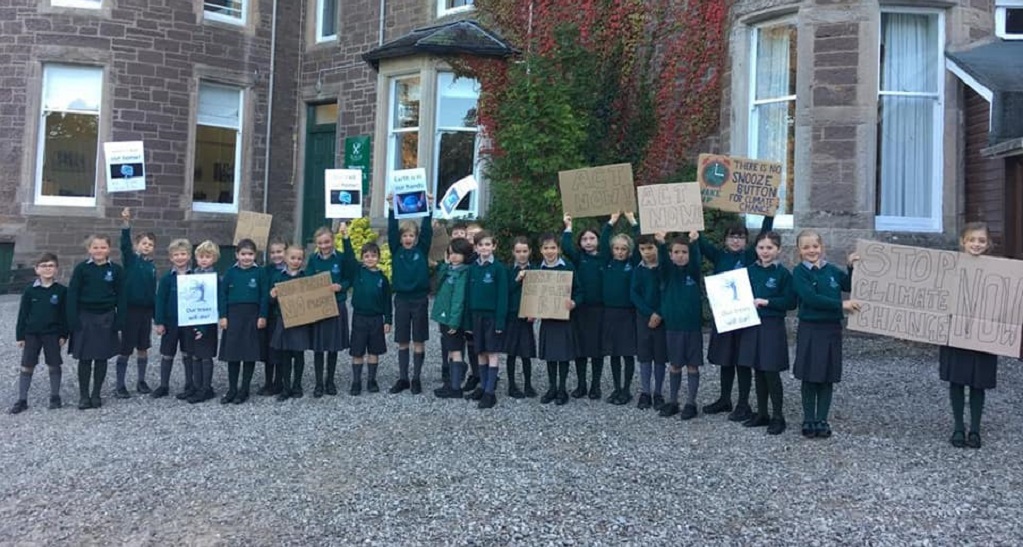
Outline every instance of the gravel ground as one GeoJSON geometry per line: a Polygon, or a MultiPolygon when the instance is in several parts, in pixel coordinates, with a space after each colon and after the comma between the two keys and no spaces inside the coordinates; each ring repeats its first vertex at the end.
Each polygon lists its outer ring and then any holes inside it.
{"type": "MultiPolygon", "coordinates": [[[[951,429],[946,386],[937,379],[936,349],[879,338],[846,338],[846,380],[836,388],[830,441],[801,439],[798,382],[785,374],[787,433],[774,438],[726,421],[723,416],[701,416],[688,423],[656,417],[653,412],[583,400],[562,407],[506,398],[500,385],[498,407],[484,413],[467,402],[438,400],[429,395],[311,397],[311,364],[306,367],[306,398],[281,404],[258,396],[243,406],[195,405],[137,396],[125,401],[112,399],[113,367],[107,380],[103,409],[78,412],[75,367],[65,364],[64,410],[48,411],[45,367],[34,380],[27,413],[0,417],[0,543],[125,544],[669,544],[889,544],[1016,543],[1023,529],[1022,407],[1009,401],[1023,381],[1017,361],[1003,361],[998,388],[988,395],[982,450],[954,449],[946,442],[951,429]]],[[[14,401],[19,351],[12,340],[17,301],[0,301],[0,355],[8,364],[0,373],[4,406],[14,401]]],[[[708,404],[718,389],[716,367],[706,367],[699,403],[708,404]]],[[[424,386],[432,390],[439,376],[437,340],[432,340],[424,386]]],[[[385,390],[395,378],[396,358],[393,350],[383,362],[380,379],[385,390]]],[[[545,389],[546,370],[534,363],[540,390],[545,389]]],[[[219,364],[214,384],[224,386],[226,371],[219,364]]],[[[149,381],[155,388],[157,371],[151,366],[149,381]]],[[[350,382],[345,365],[339,386],[350,382]]],[[[134,384],[134,362],[129,366],[129,385],[134,384]]],[[[183,381],[175,366],[175,387],[183,381]]]]}

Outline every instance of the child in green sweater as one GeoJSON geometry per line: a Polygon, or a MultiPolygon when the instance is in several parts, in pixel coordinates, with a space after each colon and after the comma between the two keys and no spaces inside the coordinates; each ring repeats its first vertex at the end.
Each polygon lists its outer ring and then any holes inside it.
{"type": "Polygon", "coordinates": [[[115,397],[128,399],[130,395],[126,387],[126,370],[132,351],[136,351],[137,373],[136,391],[141,394],[152,393],[145,380],[148,357],[148,351],[151,346],[151,340],[157,283],[156,268],[153,261],[156,238],[152,232],[138,233],[133,240],[131,233],[131,208],[124,208],[121,214],[124,224],[121,232],[120,247],[125,275],[124,289],[126,293],[127,306],[125,327],[121,334],[120,351],[116,361],[116,388],[115,397]]]}
{"type": "Polygon", "coordinates": [[[23,349],[17,401],[9,410],[9,414],[17,414],[27,409],[27,398],[32,376],[42,350],[49,371],[50,387],[50,409],[61,408],[60,389],[62,374],[61,348],[68,338],[66,307],[67,288],[55,281],[58,269],[58,259],[53,253],[45,253],[36,261],[35,270],[37,278],[22,294],[16,325],[16,342],[23,349]]]}

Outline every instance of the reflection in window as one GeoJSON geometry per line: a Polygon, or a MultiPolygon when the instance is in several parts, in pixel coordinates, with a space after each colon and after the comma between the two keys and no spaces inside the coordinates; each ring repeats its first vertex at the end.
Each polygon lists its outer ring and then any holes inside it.
{"type": "Polygon", "coordinates": [[[241,119],[240,115],[242,92],[239,88],[203,83],[200,86],[193,175],[193,207],[197,210],[232,212],[236,210],[238,186],[240,178],[241,144],[241,119]]]}
{"type": "Polygon", "coordinates": [[[97,160],[99,141],[99,126],[103,71],[101,68],[65,65],[45,65],[44,70],[42,113],[38,149],[39,167],[36,191],[36,203],[48,204],[81,205],[95,205],[97,160]]]}
{"type": "MultiPolygon", "coordinates": [[[[438,78],[436,125],[437,131],[434,144],[435,150],[435,198],[438,203],[451,185],[476,171],[478,146],[477,109],[479,90],[476,80],[464,77],[456,78],[454,74],[449,72],[440,72],[438,78]]],[[[478,215],[478,197],[475,191],[460,202],[458,209],[478,215]]]]}

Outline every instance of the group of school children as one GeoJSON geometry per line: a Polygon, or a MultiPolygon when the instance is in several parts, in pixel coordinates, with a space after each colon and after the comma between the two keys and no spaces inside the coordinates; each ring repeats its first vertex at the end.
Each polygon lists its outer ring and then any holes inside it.
{"type": "MultiPolygon", "coordinates": [[[[212,383],[215,357],[227,363],[228,385],[220,403],[242,404],[248,399],[256,362],[263,362],[266,383],[258,393],[282,400],[303,397],[304,351],[314,352],[315,396],[335,395],[338,353],[347,349],[351,357],[351,395],[378,392],[377,371],[380,356],[387,352],[385,335],[392,331],[398,350],[398,379],[388,392],[419,394],[431,317],[438,325],[442,351],[442,387],[433,391],[438,398],[471,398],[483,409],[495,406],[500,357],[505,354],[509,397],[534,397],[531,359],[545,360],[549,385],[540,402],[564,405],[572,398],[600,399],[604,358],[609,356],[613,389],[607,400],[619,406],[630,403],[637,359],[640,370],[638,409],[654,409],[662,416],[690,420],[698,415],[697,399],[703,362],[701,265],[707,258],[716,274],[746,267],[762,324],[727,333],[712,331],[706,359],[720,367],[720,396],[702,409],[704,414],[728,413],[728,419],[776,435],[786,430],[781,375],[790,365],[785,315],[799,308],[793,375],[801,381],[804,437],[830,438],[829,416],[834,384],[842,380],[842,312],[856,313],[860,303],[841,298],[850,288],[851,272],[859,257],[850,254],[847,269],[827,262],[819,234],[806,229],[797,236],[798,262],[791,272],[779,262],[781,240],[768,216],[753,243],[743,223],[728,227],[721,247],[694,232],[668,240],[665,234],[640,235],[633,213],[613,214],[603,227],[574,234],[571,216],[564,216],[564,232],[538,236],[540,263],[531,263],[531,240],[522,236],[511,241],[512,264],[496,261],[497,240],[477,224],[455,224],[443,263],[434,265],[429,259],[434,227],[430,220],[400,222],[389,212],[388,240],[392,253],[391,281],[377,268],[381,250],[374,242],[363,245],[357,257],[342,223],[343,251],[336,251],[333,231],[326,226],[314,233],[315,253],[306,261],[304,248],[273,239],[268,245],[266,266],[256,265],[256,244],[246,239],[236,245],[236,262],[219,281],[219,325],[178,326],[177,276],[214,272],[220,249],[208,240],[194,248],[186,239],[173,240],[168,247],[171,269],[158,280],[153,260],[156,237],[151,232],[131,237],[130,211],[125,208],[121,242],[123,267],[109,261],[110,238],[92,235],[87,242],[89,259],[75,266],[68,289],[57,283],[57,257],[47,252],[36,263],[37,280],[23,292],[15,336],[23,351],[17,401],[9,413],[25,411],[32,374],[42,351],[50,371],[50,408],[60,408],[61,347],[69,341],[69,354],[78,361],[79,409],[99,408],[108,360],[116,356],[116,397],[127,398],[126,373],[131,352],[136,351],[138,393],[167,397],[175,355],[180,351],[186,386],[176,397],[194,404],[214,399],[212,383]],[[325,272],[330,274],[340,314],[312,325],[285,328],[276,301],[276,283],[325,272]],[[529,269],[574,271],[570,297],[562,303],[571,314],[568,320],[519,318],[522,282],[529,269]],[[145,380],[152,324],[160,336],[160,385],[152,391],[145,380]],[[436,293],[431,311],[429,300],[432,267],[436,265],[436,293]],[[575,364],[576,388],[568,392],[569,363],[575,364]],[[623,215],[633,234],[614,232],[623,215]],[[516,363],[521,361],[522,389],[517,382],[516,363]],[[350,291],[352,315],[349,325],[346,298],[350,291]],[[738,397],[733,406],[732,387],[738,378],[738,397]],[[679,403],[684,371],[685,402],[679,403]],[[664,377],[669,378],[668,399],[664,397],[664,377]],[[748,400],[755,387],[756,410],[748,400]]],[[[997,357],[983,352],[941,347],[939,377],[949,383],[954,422],[951,444],[979,448],[985,390],[995,387],[997,357]],[[970,388],[971,423],[968,434],[964,423],[965,389],[970,388]]],[[[989,234],[984,224],[968,224],[961,236],[962,251],[978,256],[989,249],[989,234]]]]}

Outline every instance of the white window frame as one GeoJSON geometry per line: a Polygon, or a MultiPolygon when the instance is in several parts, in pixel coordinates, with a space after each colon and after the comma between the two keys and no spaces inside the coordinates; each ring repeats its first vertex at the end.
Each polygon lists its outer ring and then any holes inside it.
{"type": "MultiPolygon", "coordinates": [[[[440,158],[440,137],[442,132],[457,132],[474,133],[476,136],[474,140],[473,163],[472,175],[480,182],[480,159],[481,141],[478,123],[476,127],[471,128],[465,127],[446,127],[440,125],[441,110],[440,105],[441,98],[440,81],[440,75],[445,73],[453,74],[449,71],[437,71],[436,90],[432,107],[434,112],[435,127],[431,144],[432,148],[433,166],[431,176],[432,182],[431,186],[435,202],[444,197],[438,194],[440,158]]],[[[480,188],[471,193],[469,200],[469,208],[465,210],[457,209],[452,213],[452,218],[477,218],[479,214],[479,200],[480,188]]],[[[434,213],[439,219],[440,209],[435,207],[434,213]]],[[[480,95],[477,92],[477,108],[480,95]]],[[[477,79],[477,89],[479,84],[477,79]]]]}
{"type": "MultiPolygon", "coordinates": [[[[198,138],[198,125],[236,130],[235,162],[232,198],[232,203],[222,203],[195,201],[193,196],[189,196],[192,203],[192,210],[198,212],[223,213],[237,213],[239,209],[239,200],[241,175],[243,170],[244,124],[245,89],[241,87],[207,81],[200,81],[200,85],[196,100],[196,108],[197,114],[195,122],[196,131],[192,138],[194,146],[198,138]],[[239,98],[237,127],[221,124],[200,124],[198,118],[198,106],[200,99],[201,89],[203,85],[208,86],[225,88],[237,91],[239,98]]],[[[194,195],[194,169],[197,153],[193,148],[193,156],[191,164],[193,169],[191,187],[194,195]]]]}
{"type": "MultiPolygon", "coordinates": [[[[878,39],[875,57],[877,61],[877,79],[878,85],[877,102],[878,106],[883,96],[925,97],[934,98],[932,148],[934,162],[934,174],[932,180],[931,216],[922,218],[893,216],[875,214],[875,229],[879,231],[898,231],[907,232],[938,233],[942,231],[942,211],[944,180],[944,136],[945,66],[944,57],[946,44],[945,13],[940,9],[904,7],[882,7],[881,13],[936,15],[939,47],[934,61],[936,65],[936,93],[881,91],[881,31],[882,17],[878,19],[878,39]]],[[[881,181],[875,179],[875,187],[879,189],[881,181]]]]}
{"type": "Polygon", "coordinates": [[[413,72],[415,73],[397,74],[389,76],[389,87],[388,118],[386,151],[387,165],[385,181],[390,181],[390,175],[395,169],[395,162],[396,144],[395,135],[415,132],[419,135],[417,143],[417,163],[419,167],[423,164],[419,155],[422,149],[423,133],[422,134],[424,107],[424,88],[425,78],[422,72],[413,72]],[[395,128],[395,108],[398,97],[397,90],[397,85],[399,81],[412,78],[419,78],[420,94],[420,105],[418,125],[414,128],[395,128]]]}
{"type": "Polygon", "coordinates": [[[315,40],[318,44],[337,40],[338,36],[340,5],[340,0],[316,0],[315,35],[315,40]],[[323,13],[327,2],[335,2],[335,12],[334,33],[329,35],[324,35],[324,20],[323,13]]]}
{"type": "Polygon", "coordinates": [[[1007,9],[1023,9],[1023,0],[996,0],[995,5],[995,32],[997,37],[1006,40],[1023,40],[1023,34],[1019,33],[1007,33],[1006,29],[1007,9]]]}
{"type": "MultiPolygon", "coordinates": [[[[757,107],[775,103],[790,102],[794,103],[798,100],[796,94],[768,99],[756,100],[757,73],[758,35],[763,28],[789,24],[796,26],[797,40],[800,33],[795,16],[788,16],[759,23],[751,27],[750,38],[750,53],[748,98],[747,102],[748,108],[747,153],[751,159],[758,159],[758,130],[759,112],[757,107]]],[[[775,216],[774,229],[792,229],[794,225],[794,211],[775,216]]],[[[745,214],[746,226],[760,228],[763,219],[762,215],[745,214]]],[[[791,191],[795,192],[795,182],[791,191]]],[[[795,166],[787,166],[791,170],[795,166]]],[[[780,183],[785,184],[784,180],[780,183]]]]}
{"type": "Polygon", "coordinates": [[[101,9],[102,7],[103,0],[50,0],[50,7],[62,7],[86,9],[101,9]]]}
{"type": "Polygon", "coordinates": [[[51,196],[42,194],[42,178],[45,155],[46,134],[45,127],[45,120],[47,112],[44,108],[45,98],[47,87],[47,68],[51,66],[56,67],[70,67],[95,69],[101,73],[100,96],[100,107],[96,112],[89,111],[63,110],[59,112],[94,115],[97,117],[97,125],[100,129],[97,136],[96,164],[98,169],[101,164],[100,155],[102,136],[102,119],[103,83],[105,79],[105,70],[101,67],[95,66],[73,65],[58,63],[44,65],[43,74],[43,82],[41,94],[43,101],[40,106],[40,114],[37,127],[38,133],[36,152],[36,170],[34,186],[34,203],[38,205],[47,205],[85,207],[95,207],[97,202],[96,195],[98,191],[95,169],[93,175],[94,192],[92,197],[51,196]]]}
{"type": "Polygon", "coordinates": [[[250,0],[237,0],[240,4],[240,15],[236,17],[213,11],[206,10],[207,4],[206,0],[203,0],[203,13],[204,19],[242,26],[246,24],[250,0]]]}
{"type": "Polygon", "coordinates": [[[474,0],[468,5],[449,8],[447,5],[448,0],[437,0],[437,16],[441,17],[453,14],[473,11],[475,9],[474,0]]]}

